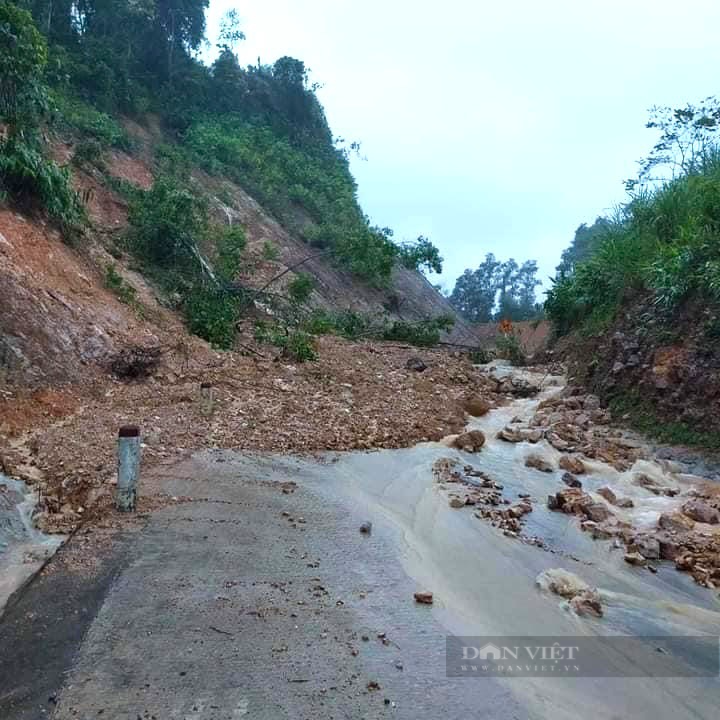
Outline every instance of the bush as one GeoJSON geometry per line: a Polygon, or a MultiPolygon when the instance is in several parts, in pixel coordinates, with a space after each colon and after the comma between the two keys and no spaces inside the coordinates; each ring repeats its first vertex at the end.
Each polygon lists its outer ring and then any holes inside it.
{"type": "Polygon", "coordinates": [[[116,295],[121,302],[133,306],[137,304],[137,293],[136,289],[125,281],[121,275],[117,272],[116,267],[112,264],[107,264],[104,281],[106,287],[116,295]]]}
{"type": "Polygon", "coordinates": [[[246,246],[246,236],[242,227],[238,226],[232,226],[221,229],[216,238],[217,256],[215,264],[215,269],[218,275],[224,280],[229,282],[233,281],[240,270],[242,265],[242,254],[246,246]]]}
{"type": "Polygon", "coordinates": [[[149,191],[143,193],[131,205],[128,219],[130,224],[129,238],[132,246],[141,259],[157,268],[171,268],[180,273],[197,273],[199,262],[198,243],[205,237],[208,230],[207,209],[206,203],[173,176],[164,175],[159,177],[149,191]]]}
{"type": "Polygon", "coordinates": [[[55,123],[74,129],[84,136],[95,140],[102,148],[115,147],[126,150],[131,149],[132,144],[129,136],[122,126],[113,118],[105,113],[98,110],[81,100],[67,95],[61,92],[55,92],[52,96],[55,112],[55,123]]]}
{"type": "Polygon", "coordinates": [[[499,335],[496,340],[496,344],[498,356],[507,360],[514,366],[523,366],[527,364],[527,360],[520,343],[519,337],[513,333],[505,333],[499,335]]]}
{"type": "Polygon", "coordinates": [[[257,322],[255,329],[255,337],[258,342],[270,344],[281,349],[282,355],[297,362],[311,361],[317,359],[317,354],[312,336],[307,332],[301,329],[289,327],[280,323],[269,324],[262,322],[257,322]]]}
{"type": "Polygon", "coordinates": [[[79,167],[86,165],[94,166],[101,170],[105,170],[105,164],[103,158],[103,149],[101,144],[97,141],[93,139],[86,139],[81,141],[76,145],[73,156],[73,163],[79,167]]]}
{"type": "Polygon", "coordinates": [[[314,289],[315,285],[314,279],[308,273],[299,273],[288,285],[288,293],[293,302],[300,304],[304,303],[308,300],[314,289]]]}
{"type": "Polygon", "coordinates": [[[68,171],[47,158],[38,144],[31,139],[25,141],[20,135],[13,135],[0,143],[0,193],[30,207],[39,202],[52,218],[58,222],[67,236],[75,233],[84,222],[85,214],[77,194],[71,187],[68,171]]]}
{"type": "Polygon", "coordinates": [[[235,338],[236,323],[239,316],[239,310],[237,300],[220,289],[198,285],[191,290],[184,303],[184,310],[190,331],[209,342],[215,347],[221,349],[231,349],[235,338]]]}

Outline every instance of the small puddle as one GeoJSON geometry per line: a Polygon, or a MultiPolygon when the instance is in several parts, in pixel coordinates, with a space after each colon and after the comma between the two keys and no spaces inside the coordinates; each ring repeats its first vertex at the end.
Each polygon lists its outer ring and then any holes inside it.
{"type": "Polygon", "coordinates": [[[55,552],[66,538],[60,535],[46,535],[35,528],[32,521],[32,515],[38,500],[22,482],[10,478],[0,473],[0,614],[13,593],[31,578],[55,552]]]}

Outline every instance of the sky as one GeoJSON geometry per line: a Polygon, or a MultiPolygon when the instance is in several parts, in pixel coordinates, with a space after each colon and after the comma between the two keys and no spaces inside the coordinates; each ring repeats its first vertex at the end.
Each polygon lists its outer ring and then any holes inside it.
{"type": "Polygon", "coordinates": [[[450,289],[465,268],[475,268],[489,251],[501,259],[537,259],[545,286],[578,225],[610,211],[625,199],[623,180],[636,176],[637,160],[646,155],[656,137],[644,126],[653,105],[681,106],[720,92],[716,82],[720,65],[720,3],[716,0],[455,0],[241,0],[211,0],[207,27],[212,38],[224,11],[235,7],[247,38],[238,50],[241,64],[270,63],[287,54],[306,62],[335,136],[362,143],[362,158],[351,161],[362,206],[374,224],[393,228],[397,240],[410,240],[425,234],[438,246],[446,262],[442,276],[430,278],[450,289]]]}

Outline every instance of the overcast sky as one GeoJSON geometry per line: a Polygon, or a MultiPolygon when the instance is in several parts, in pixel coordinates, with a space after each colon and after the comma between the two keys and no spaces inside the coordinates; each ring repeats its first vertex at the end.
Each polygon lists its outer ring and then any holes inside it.
{"type": "Polygon", "coordinates": [[[211,37],[224,10],[237,8],[247,40],[239,47],[240,63],[271,62],[286,54],[303,60],[312,72],[312,80],[324,84],[319,94],[335,136],[360,141],[366,161],[352,161],[362,206],[375,224],[395,228],[397,239],[411,239],[425,233],[439,247],[446,261],[442,283],[450,288],[463,269],[476,267],[488,251],[503,259],[538,259],[543,280],[550,275],[580,222],[589,223],[624,199],[623,180],[635,174],[636,162],[652,144],[654,137],[644,126],[651,105],[683,105],[716,93],[720,60],[720,2],[713,0],[450,0],[439,2],[420,0],[210,0],[209,27],[211,37]]]}

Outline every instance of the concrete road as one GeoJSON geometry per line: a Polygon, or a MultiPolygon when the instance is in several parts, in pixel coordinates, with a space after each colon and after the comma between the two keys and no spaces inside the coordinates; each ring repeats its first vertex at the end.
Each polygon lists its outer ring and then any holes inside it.
{"type": "Polygon", "coordinates": [[[182,500],[151,515],[142,530],[119,537],[89,580],[57,571],[39,579],[0,622],[0,717],[6,720],[33,718],[146,720],[260,718],[265,719],[416,718],[529,718],[501,685],[489,679],[452,680],[445,677],[445,632],[434,620],[432,608],[414,603],[413,594],[418,588],[403,571],[390,538],[378,527],[369,538],[358,531],[363,519],[350,508],[317,495],[303,479],[303,466],[284,463],[278,469],[269,458],[235,462],[229,453],[206,454],[173,469],[164,484],[166,491],[182,500]]]}

